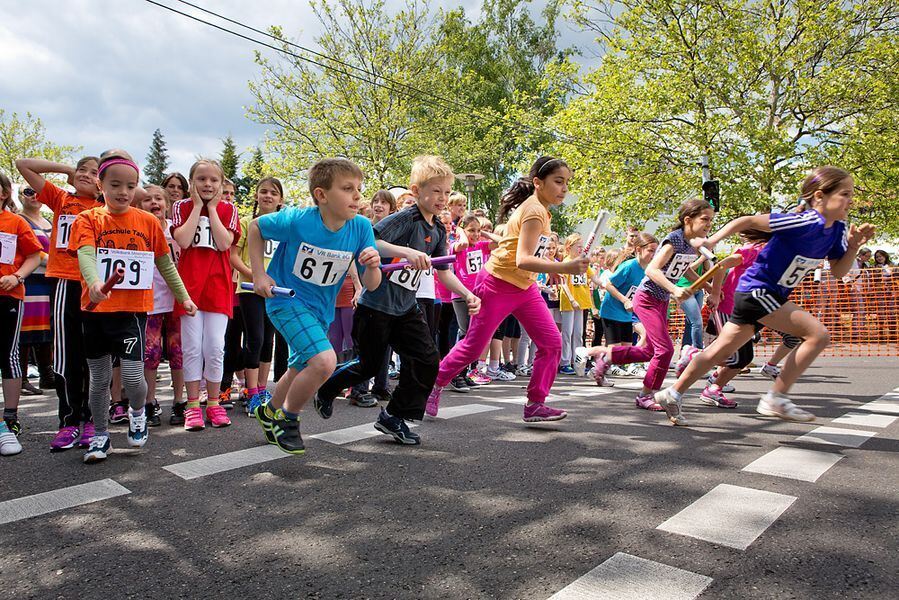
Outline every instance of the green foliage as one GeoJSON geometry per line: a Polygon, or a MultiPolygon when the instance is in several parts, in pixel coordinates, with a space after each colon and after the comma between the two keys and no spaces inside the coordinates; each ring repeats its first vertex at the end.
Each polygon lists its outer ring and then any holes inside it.
{"type": "Polygon", "coordinates": [[[56,162],[70,162],[76,153],[81,152],[82,148],[78,146],[58,145],[46,139],[46,130],[41,120],[27,111],[23,118],[14,112],[10,114],[0,108],[0,170],[14,181],[18,181],[20,177],[15,167],[15,160],[22,158],[40,158],[56,162]]]}
{"type": "Polygon", "coordinates": [[[233,180],[237,177],[240,156],[236,148],[233,138],[230,133],[223,141],[223,148],[220,157],[220,162],[226,178],[233,180]]]}
{"type": "Polygon", "coordinates": [[[146,158],[147,162],[144,171],[145,184],[161,185],[169,167],[169,159],[164,139],[160,129],[156,129],[153,134],[150,149],[146,158]]]}

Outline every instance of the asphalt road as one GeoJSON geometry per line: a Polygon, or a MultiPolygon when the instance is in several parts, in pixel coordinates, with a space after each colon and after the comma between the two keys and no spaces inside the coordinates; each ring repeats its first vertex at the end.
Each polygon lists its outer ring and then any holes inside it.
{"type": "MultiPolygon", "coordinates": [[[[126,449],[124,426],[113,426],[113,455],[102,465],[82,465],[80,449],[51,455],[47,447],[55,429],[55,397],[23,398],[24,454],[0,459],[0,598],[504,598],[557,598],[652,597],[642,586],[649,585],[662,598],[895,598],[899,586],[899,421],[899,395],[865,407],[899,386],[899,358],[822,359],[795,388],[794,401],[819,416],[813,424],[792,424],[755,415],[755,400],[768,383],[757,373],[737,379],[739,408],[729,411],[699,405],[694,392],[686,410],[694,426],[674,429],[661,414],[635,409],[633,402],[635,379],[624,378],[607,394],[585,379],[559,377],[551,401],[569,411],[568,420],[528,427],[521,419],[524,381],[490,385],[470,394],[444,393],[442,418],[421,423],[422,447],[403,447],[370,428],[378,411],[337,402],[333,419],[321,420],[309,406],[302,419],[306,456],[286,456],[267,446],[255,421],[232,411],[233,427],[194,433],[167,426],[152,429],[147,447],[140,451],[126,449]],[[780,476],[742,470],[759,458],[764,470],[794,469],[802,475],[780,476]],[[822,426],[842,429],[805,440],[796,439],[822,426]],[[853,410],[861,416],[846,424],[832,421],[853,410]],[[639,569],[631,557],[649,560],[649,576],[639,569]]],[[[169,397],[165,380],[159,385],[167,423],[169,397]]]]}

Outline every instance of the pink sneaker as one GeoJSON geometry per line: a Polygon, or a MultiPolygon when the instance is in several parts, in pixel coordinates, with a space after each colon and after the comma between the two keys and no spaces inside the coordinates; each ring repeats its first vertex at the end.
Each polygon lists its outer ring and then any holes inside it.
{"type": "Polygon", "coordinates": [[[605,376],[612,364],[607,360],[605,356],[601,355],[596,357],[593,370],[593,375],[597,385],[609,387],[608,383],[605,376]]]}
{"type": "Polygon", "coordinates": [[[713,406],[729,409],[735,408],[739,405],[734,401],[726,397],[719,386],[715,385],[710,385],[705,388],[701,394],[700,399],[703,403],[713,406]]]}
{"type": "Polygon", "coordinates": [[[208,405],[206,409],[206,416],[212,427],[217,428],[230,426],[231,422],[227,415],[226,409],[219,404],[208,405]]]}
{"type": "Polygon", "coordinates": [[[490,384],[493,380],[488,377],[481,372],[477,369],[472,369],[468,374],[468,377],[478,386],[490,384]]]}
{"type": "Polygon", "coordinates": [[[91,441],[95,434],[95,429],[94,425],[92,421],[88,421],[82,424],[80,440],[78,442],[78,446],[82,448],[89,448],[91,441]]]}
{"type": "Polygon", "coordinates": [[[638,395],[635,400],[635,405],[639,408],[652,411],[662,411],[665,409],[655,401],[653,392],[646,395],[638,395]]]}
{"type": "Polygon", "coordinates": [[[185,430],[190,431],[199,431],[205,429],[205,424],[201,408],[196,407],[194,408],[187,408],[184,414],[185,418],[184,425],[185,430]]]}
{"type": "Polygon", "coordinates": [[[74,447],[77,443],[79,439],[79,428],[74,426],[61,427],[58,432],[50,444],[50,452],[60,452],[74,447]]]}
{"type": "Polygon", "coordinates": [[[682,347],[681,356],[675,368],[675,374],[679,377],[696,355],[703,350],[689,345],[682,347]]]}
{"type": "Polygon", "coordinates": [[[563,410],[552,408],[543,403],[537,403],[533,404],[527,404],[524,409],[523,421],[528,422],[536,422],[557,421],[566,418],[568,413],[563,410]]]}
{"type": "Polygon", "coordinates": [[[443,387],[435,385],[429,395],[427,401],[425,410],[425,414],[431,417],[436,417],[438,413],[440,398],[443,387]]]}

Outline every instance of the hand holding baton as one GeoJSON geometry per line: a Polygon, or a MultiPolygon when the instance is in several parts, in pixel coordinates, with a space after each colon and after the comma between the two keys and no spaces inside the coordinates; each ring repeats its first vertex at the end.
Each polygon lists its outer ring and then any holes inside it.
{"type": "MultiPolygon", "coordinates": [[[[104,295],[108,294],[112,290],[114,286],[123,281],[125,272],[123,267],[117,267],[113,273],[104,283],[101,288],[101,291],[104,295]]],[[[94,302],[90,302],[86,307],[86,311],[94,310],[98,304],[94,302]]]]}
{"type": "MultiPolygon", "coordinates": [[[[384,272],[390,272],[400,270],[412,265],[407,261],[403,260],[395,263],[382,264],[380,268],[384,272]]],[[[445,256],[436,257],[431,259],[432,266],[438,266],[455,262],[455,255],[447,255],[445,256]]]]}
{"type": "Polygon", "coordinates": [[[742,258],[738,255],[731,255],[719,262],[715,263],[715,256],[707,247],[702,246],[697,249],[713,266],[690,285],[688,289],[691,294],[695,294],[701,288],[719,272],[737,266],[742,263],[742,258]]]}
{"type": "MultiPolygon", "coordinates": [[[[271,289],[273,295],[277,297],[282,297],[291,298],[295,297],[295,291],[290,288],[274,286],[271,289]]],[[[250,282],[244,282],[240,284],[241,290],[254,291],[254,285],[250,282]]]]}

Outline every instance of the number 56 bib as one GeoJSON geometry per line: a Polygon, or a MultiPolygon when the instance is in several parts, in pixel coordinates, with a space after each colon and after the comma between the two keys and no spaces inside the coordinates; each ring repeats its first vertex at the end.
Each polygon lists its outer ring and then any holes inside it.
{"type": "Polygon", "coordinates": [[[296,277],[305,282],[322,287],[333,285],[347,272],[354,256],[352,252],[326,249],[321,248],[301,242],[292,272],[296,277]]]}

